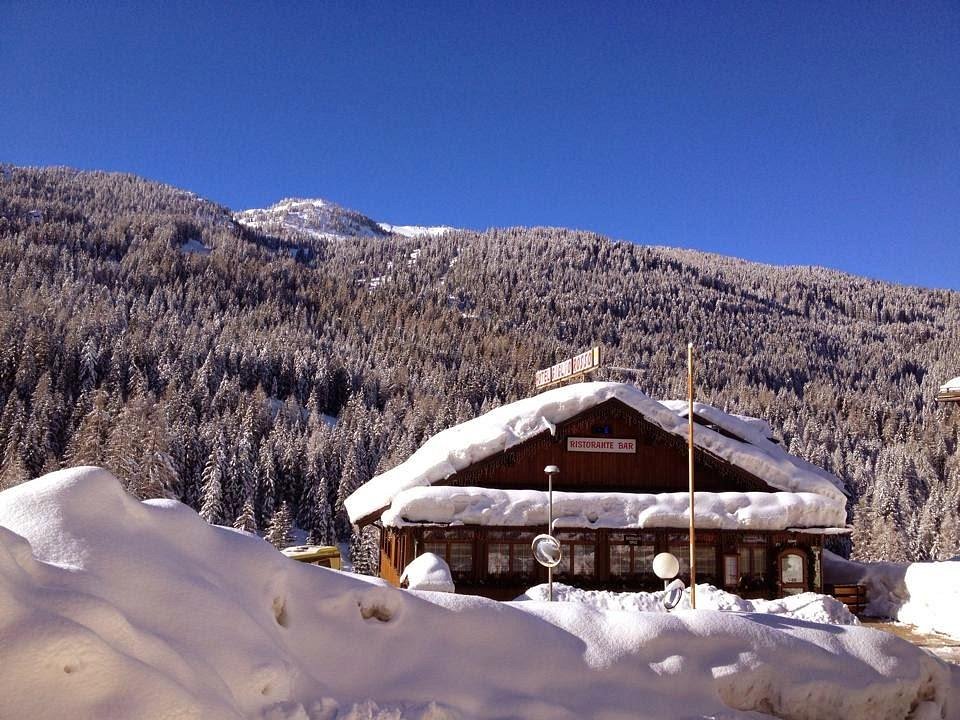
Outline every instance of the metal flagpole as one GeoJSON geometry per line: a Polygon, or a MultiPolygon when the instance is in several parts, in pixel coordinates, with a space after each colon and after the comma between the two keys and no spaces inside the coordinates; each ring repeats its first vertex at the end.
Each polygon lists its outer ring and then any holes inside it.
{"type": "Polygon", "coordinates": [[[689,485],[689,545],[690,589],[691,608],[696,609],[696,567],[695,544],[695,526],[694,519],[695,515],[694,476],[694,416],[693,383],[693,342],[688,344],[688,395],[689,399],[688,416],[688,463],[689,485]]]}

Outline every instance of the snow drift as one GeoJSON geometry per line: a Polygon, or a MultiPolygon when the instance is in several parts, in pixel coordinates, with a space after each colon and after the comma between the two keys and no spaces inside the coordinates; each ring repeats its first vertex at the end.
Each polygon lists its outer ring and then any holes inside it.
{"type": "MultiPolygon", "coordinates": [[[[858,625],[859,621],[841,602],[832,597],[809,592],[774,600],[755,600],[745,599],[708,584],[697,584],[697,607],[701,610],[718,610],[745,613],[760,613],[813,622],[840,625],[858,625]]],[[[642,612],[665,612],[662,601],[665,591],[651,592],[621,592],[598,590],[583,590],[561,583],[554,583],[554,598],[560,601],[581,603],[602,610],[626,610],[642,612]]],[[[545,600],[549,597],[547,585],[536,585],[516,600],[545,600]]],[[[690,591],[686,588],[677,609],[690,609],[690,591]]]]}
{"type": "Polygon", "coordinates": [[[890,718],[941,716],[950,683],[944,664],[894,636],[858,627],[820,625],[774,615],[686,610],[669,614],[595,609],[573,603],[499,603],[475,597],[401,591],[347,574],[294,562],[254,536],[207,525],[191,509],[170,500],[137,502],[105,470],[82,468],[58,472],[0,493],[0,687],[4,718],[107,718],[324,720],[374,718],[522,718],[615,719],[691,717],[890,718]]]}
{"type": "Polygon", "coordinates": [[[960,561],[937,562],[897,563],[889,562],[862,563],[851,561],[825,550],[823,556],[824,580],[829,583],[859,583],[866,586],[868,603],[865,613],[871,616],[892,618],[915,626],[922,631],[942,633],[960,639],[960,616],[957,611],[960,606],[960,561]]]}

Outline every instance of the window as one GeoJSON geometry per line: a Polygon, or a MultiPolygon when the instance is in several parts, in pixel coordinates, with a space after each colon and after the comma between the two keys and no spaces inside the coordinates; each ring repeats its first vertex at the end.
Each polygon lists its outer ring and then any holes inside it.
{"type": "MultiPolygon", "coordinates": [[[[716,582],[717,576],[717,566],[716,533],[706,532],[701,536],[700,532],[696,536],[696,545],[695,549],[697,582],[716,582]]],[[[689,578],[690,569],[689,564],[690,551],[689,544],[689,535],[685,533],[669,533],[668,538],[668,551],[678,559],[680,567],[678,577],[689,578]]]]}
{"type": "Polygon", "coordinates": [[[724,586],[730,588],[735,588],[738,584],[740,575],[739,564],[739,554],[728,554],[724,556],[724,586]]]}
{"type": "Polygon", "coordinates": [[[453,575],[461,577],[473,574],[474,536],[474,531],[460,528],[426,529],[423,534],[422,552],[431,552],[444,559],[449,566],[453,575]]]}
{"type": "Polygon", "coordinates": [[[510,570],[510,544],[506,543],[490,543],[488,546],[487,556],[488,574],[493,575],[509,574],[510,570]]]}
{"type": "Polygon", "coordinates": [[[696,560],[696,569],[698,581],[714,579],[717,575],[716,556],[716,547],[711,544],[703,544],[697,543],[695,550],[696,560]]]}
{"type": "Polygon", "coordinates": [[[532,577],[534,573],[534,561],[531,546],[535,534],[529,532],[492,530],[488,532],[487,555],[487,572],[489,576],[504,576],[509,575],[523,577],[532,577]]]}
{"type": "Polygon", "coordinates": [[[790,583],[804,583],[804,558],[798,553],[790,553],[782,556],[781,561],[781,582],[785,584],[790,583]]]}
{"type": "Polygon", "coordinates": [[[562,558],[557,570],[558,575],[589,577],[595,575],[595,534],[591,532],[566,532],[556,534],[561,544],[562,558]]]}
{"type": "Polygon", "coordinates": [[[453,542],[449,546],[450,549],[448,563],[454,575],[460,574],[460,575],[472,573],[473,569],[473,543],[453,542]]]}
{"type": "Polygon", "coordinates": [[[609,549],[609,564],[611,576],[620,577],[648,575],[653,573],[652,565],[655,554],[655,535],[651,533],[633,533],[611,532],[608,537],[609,549]]]}
{"type": "Polygon", "coordinates": [[[741,576],[754,578],[759,577],[765,577],[767,570],[767,556],[766,547],[762,546],[741,545],[739,548],[739,558],[740,572],[741,576]]]}
{"type": "Polygon", "coordinates": [[[672,533],[668,535],[668,552],[674,555],[679,560],[679,568],[678,577],[689,577],[689,539],[687,533],[672,533]]]}

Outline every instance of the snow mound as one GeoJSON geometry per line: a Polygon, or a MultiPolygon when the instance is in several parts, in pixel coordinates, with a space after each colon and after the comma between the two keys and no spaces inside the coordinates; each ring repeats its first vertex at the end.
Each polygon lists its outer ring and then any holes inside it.
{"type": "Polygon", "coordinates": [[[315,720],[378,718],[429,720],[488,718],[576,718],[761,717],[881,719],[942,716],[950,679],[945,664],[893,635],[853,626],[826,626],[786,617],[701,610],[658,613],[599,609],[574,603],[501,603],[474,597],[397,590],[377,581],[291,561],[258,538],[204,523],[192,510],[172,500],[137,502],[104,469],[80,468],[57,472],[0,493],[0,686],[4,717],[46,720],[109,718],[315,720]]]}
{"type": "Polygon", "coordinates": [[[866,585],[868,602],[866,615],[889,618],[913,625],[925,632],[936,632],[960,639],[960,615],[956,612],[960,604],[960,562],[953,561],[939,562],[898,563],[888,562],[862,563],[847,560],[825,549],[823,555],[824,582],[834,584],[856,583],[866,585]]]}
{"type": "MultiPolygon", "coordinates": [[[[633,385],[614,382],[583,382],[551,390],[501,407],[435,435],[402,464],[376,477],[356,490],[345,502],[351,521],[356,522],[386,508],[398,493],[409,488],[428,485],[443,480],[485,458],[508,449],[545,431],[555,432],[556,425],[611,398],[618,399],[636,410],[665,431],[686,438],[688,431],[687,420],[670,407],[650,398],[633,385]]],[[[846,497],[839,480],[825,471],[790,455],[767,438],[763,428],[701,404],[695,413],[707,412],[726,427],[736,428],[739,439],[728,437],[715,430],[702,426],[695,429],[695,444],[759,477],[777,490],[820,494],[845,507],[846,497]]]]}
{"type": "MultiPolygon", "coordinates": [[[[697,584],[697,610],[713,610],[742,613],[759,613],[824,624],[841,625],[859,625],[857,618],[840,602],[832,597],[809,592],[775,600],[749,600],[707,584],[697,584]]],[[[554,583],[554,596],[556,600],[584,604],[600,610],[618,610],[648,612],[667,612],[663,607],[662,600],[665,592],[621,592],[579,589],[560,583],[554,583]]],[[[518,598],[518,600],[548,600],[548,585],[537,585],[518,598]]],[[[684,592],[678,609],[690,610],[690,592],[688,587],[684,592]]]]}
{"type": "MultiPolygon", "coordinates": [[[[505,490],[465,487],[429,486],[411,488],[394,495],[391,507],[381,517],[383,524],[395,527],[425,523],[455,523],[468,525],[525,526],[547,525],[549,500],[547,492],[528,490],[505,490]]],[[[843,527],[846,519],[845,508],[829,498],[811,493],[793,493],[733,492],[719,493],[697,492],[695,496],[696,526],[702,528],[757,530],[774,530],[843,527]]],[[[656,527],[688,528],[689,524],[689,493],[636,494],[553,492],[555,526],[563,528],[605,528],[618,529],[656,527]]]]}
{"type": "Polygon", "coordinates": [[[426,552],[414,559],[405,569],[400,579],[401,586],[405,583],[410,590],[417,590],[452,593],[456,591],[449,566],[444,559],[433,553],[426,552]]]}

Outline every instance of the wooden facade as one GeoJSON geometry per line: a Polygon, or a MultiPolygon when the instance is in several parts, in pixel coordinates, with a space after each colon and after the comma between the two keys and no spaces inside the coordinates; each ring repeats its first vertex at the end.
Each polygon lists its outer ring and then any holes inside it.
{"type": "MultiPolygon", "coordinates": [[[[547,581],[547,570],[534,561],[530,548],[533,538],[544,531],[544,527],[422,526],[384,529],[381,534],[381,577],[398,586],[401,569],[423,552],[432,552],[447,560],[458,592],[503,600],[515,598],[530,587],[547,581]]],[[[822,540],[821,534],[781,531],[697,530],[697,583],[708,583],[748,598],[779,597],[799,591],[823,592],[821,572],[822,540]],[[781,566],[793,552],[800,556],[800,579],[784,583],[781,566]]],[[[636,530],[606,529],[572,529],[555,531],[563,549],[564,561],[555,571],[555,580],[582,588],[621,591],[651,591],[663,588],[663,582],[652,573],[653,556],[661,552],[672,552],[681,562],[680,577],[688,582],[688,532],[676,527],[636,530]]]]}
{"type": "MultiPolygon", "coordinates": [[[[556,464],[561,469],[554,479],[554,490],[569,492],[663,493],[688,491],[686,439],[667,432],[618,399],[609,399],[557,425],[555,433],[545,432],[507,450],[480,461],[436,484],[509,490],[546,490],[545,465],[556,464]],[[632,453],[578,452],[568,450],[568,438],[632,440],[632,453]]],[[[450,566],[458,592],[511,600],[533,585],[546,581],[546,570],[533,561],[530,545],[535,535],[546,531],[545,527],[441,525],[406,525],[381,529],[380,576],[396,585],[405,566],[422,552],[433,552],[444,558],[450,566]]],[[[776,597],[807,590],[821,591],[822,535],[812,532],[697,529],[697,579],[748,597],[776,597]]],[[[659,552],[671,552],[681,560],[681,578],[687,579],[688,536],[685,528],[609,528],[565,529],[560,526],[555,533],[563,549],[564,562],[555,571],[554,579],[583,588],[631,591],[663,589],[663,582],[652,573],[652,559],[659,552]]],[[[696,489],[705,492],[775,492],[764,480],[698,447],[695,452],[696,489]]],[[[366,518],[369,523],[379,512],[366,518]]]]}

